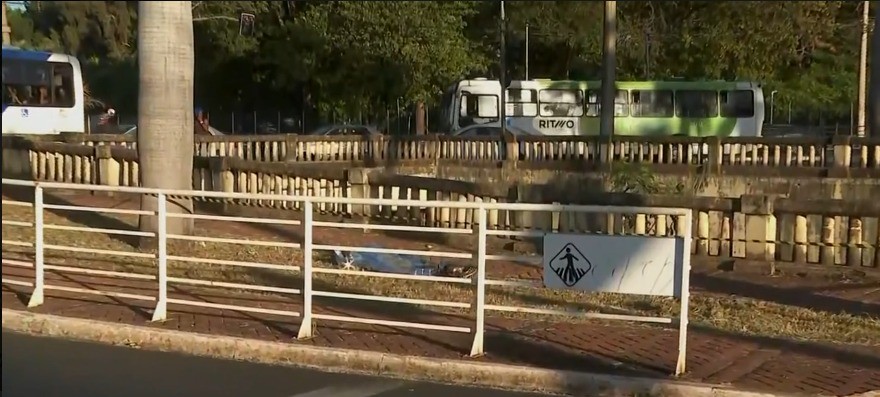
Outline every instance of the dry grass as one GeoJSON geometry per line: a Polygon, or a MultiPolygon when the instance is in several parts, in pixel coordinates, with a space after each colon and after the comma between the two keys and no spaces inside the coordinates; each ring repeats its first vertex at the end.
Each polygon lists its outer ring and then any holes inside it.
{"type": "MultiPolygon", "coordinates": [[[[880,318],[839,314],[742,297],[696,292],[691,296],[691,322],[734,333],[775,337],[779,336],[808,340],[877,345],[880,340],[880,318]]],[[[576,310],[581,311],[624,312],[650,315],[675,316],[678,311],[677,301],[671,299],[639,297],[616,294],[585,294],[544,289],[499,288],[488,290],[487,301],[492,304],[576,310]]],[[[451,296],[462,302],[470,302],[473,288],[469,285],[423,282],[320,274],[316,276],[315,289],[425,299],[448,300],[451,296]]],[[[298,273],[290,271],[253,269],[249,268],[170,262],[169,274],[173,276],[212,280],[218,280],[299,288],[301,282],[298,273]]],[[[219,259],[293,265],[301,263],[301,252],[295,249],[211,243],[196,243],[183,246],[171,244],[168,254],[219,259]]],[[[53,251],[47,253],[47,261],[58,264],[142,273],[154,273],[154,266],[150,259],[128,258],[53,251]]],[[[52,244],[135,252],[133,246],[104,234],[49,230],[45,234],[46,242],[52,244]]],[[[32,241],[33,229],[2,225],[3,240],[32,241]]],[[[30,208],[3,206],[3,220],[31,221],[34,217],[30,208]]],[[[196,234],[232,238],[238,233],[219,233],[215,227],[197,224],[196,234]]],[[[47,224],[85,226],[47,211],[44,219],[47,224]]],[[[23,249],[5,246],[3,256],[8,257],[25,253],[23,249]]],[[[330,266],[327,254],[315,256],[315,266],[330,266]]],[[[513,313],[498,313],[502,315],[522,318],[533,315],[513,313]]],[[[128,216],[125,223],[133,227],[136,220],[128,216]]],[[[585,321],[573,317],[571,321],[585,321]]]]}

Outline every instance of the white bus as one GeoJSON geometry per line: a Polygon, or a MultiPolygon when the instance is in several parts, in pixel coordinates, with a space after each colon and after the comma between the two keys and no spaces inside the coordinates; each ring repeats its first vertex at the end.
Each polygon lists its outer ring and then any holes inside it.
{"type": "MultiPolygon", "coordinates": [[[[615,103],[615,134],[627,136],[761,136],[764,117],[764,98],[761,85],[755,82],[703,81],[674,80],[670,81],[618,81],[615,103]]],[[[526,81],[512,81],[507,89],[505,123],[511,128],[533,135],[599,135],[599,122],[601,81],[572,81],[530,80],[526,81]]],[[[474,124],[498,122],[501,87],[497,80],[476,79],[461,81],[449,88],[443,98],[444,122],[451,132],[474,124]]]]}
{"type": "Polygon", "coordinates": [[[2,112],[2,135],[17,134],[41,135],[58,134],[64,132],[84,133],[86,127],[83,82],[80,63],[74,56],[40,51],[31,51],[8,47],[2,47],[2,79],[3,89],[2,112]]]}

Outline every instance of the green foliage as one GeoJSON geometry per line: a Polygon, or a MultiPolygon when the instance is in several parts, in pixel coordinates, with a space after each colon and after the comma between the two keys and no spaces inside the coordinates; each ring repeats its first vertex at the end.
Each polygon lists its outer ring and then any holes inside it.
{"type": "Polygon", "coordinates": [[[651,169],[647,164],[621,162],[613,164],[608,179],[607,184],[609,191],[621,193],[648,194],[681,194],[684,190],[682,184],[671,185],[661,180],[651,169]]]}
{"type": "MultiPolygon", "coordinates": [[[[246,108],[306,106],[321,114],[348,117],[380,114],[397,103],[436,102],[443,88],[465,76],[497,76],[499,45],[498,1],[397,1],[389,2],[367,1],[193,1],[197,63],[197,96],[203,106],[237,106],[246,108]],[[240,35],[238,17],[244,12],[257,16],[254,35],[240,35]]],[[[768,90],[778,90],[777,105],[846,118],[854,100],[860,28],[859,2],[829,1],[634,1],[619,3],[618,76],[622,79],[658,79],[681,77],[696,79],[749,79],[764,82],[768,90]]],[[[117,1],[31,1],[24,12],[8,12],[15,43],[25,47],[67,52],[77,55],[87,66],[87,79],[97,95],[127,107],[136,99],[136,2],[117,1]]],[[[520,1],[508,3],[508,75],[512,78],[524,78],[525,26],[529,25],[530,77],[585,79],[598,79],[601,60],[602,2],[520,1]]]]}

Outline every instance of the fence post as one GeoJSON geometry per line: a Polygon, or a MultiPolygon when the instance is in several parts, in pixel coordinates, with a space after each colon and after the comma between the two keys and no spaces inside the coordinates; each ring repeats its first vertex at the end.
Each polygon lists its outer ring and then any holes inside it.
{"type": "Polygon", "coordinates": [[[691,259],[691,250],[693,238],[693,210],[688,210],[684,221],[683,230],[680,234],[683,240],[682,249],[682,270],[679,297],[680,300],[679,329],[678,354],[675,371],[675,376],[678,376],[686,372],[687,341],[689,318],[689,287],[691,267],[690,263],[691,259]]]}
{"type": "Polygon", "coordinates": [[[157,304],[152,317],[152,321],[164,321],[167,317],[167,215],[167,208],[166,195],[163,193],[158,193],[157,198],[157,256],[158,278],[158,295],[157,304]]]}
{"type": "Polygon", "coordinates": [[[477,271],[475,275],[475,284],[476,288],[475,293],[475,327],[473,333],[474,337],[470,356],[479,356],[484,354],[485,303],[486,265],[487,215],[487,211],[485,207],[481,205],[477,210],[476,230],[477,238],[476,260],[477,264],[477,271]]]}
{"type": "Polygon", "coordinates": [[[312,249],[313,215],[313,204],[310,198],[304,201],[303,220],[303,244],[302,248],[303,254],[303,264],[302,268],[303,286],[302,290],[303,300],[303,308],[302,319],[297,338],[300,339],[307,339],[312,337],[312,332],[313,328],[312,321],[312,280],[313,276],[312,265],[313,247],[312,249]]]}
{"type": "Polygon", "coordinates": [[[28,303],[28,307],[35,307],[41,305],[44,301],[44,226],[43,209],[44,205],[43,192],[43,188],[37,183],[34,189],[34,248],[35,252],[34,261],[34,288],[28,303]]]}

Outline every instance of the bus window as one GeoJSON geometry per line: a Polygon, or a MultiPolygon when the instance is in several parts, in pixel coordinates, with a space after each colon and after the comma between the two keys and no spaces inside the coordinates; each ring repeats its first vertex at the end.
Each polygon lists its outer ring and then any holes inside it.
{"type": "Polygon", "coordinates": [[[718,94],[716,91],[700,90],[682,90],[676,92],[675,108],[677,117],[691,118],[706,118],[718,116],[718,94]]]}
{"type": "Polygon", "coordinates": [[[754,117],[755,110],[754,105],[754,96],[752,91],[748,90],[738,90],[734,91],[720,91],[721,113],[721,117],[736,118],[745,118],[754,117]]]}
{"type": "Polygon", "coordinates": [[[547,117],[578,117],[583,116],[584,112],[583,103],[583,92],[578,90],[550,89],[540,90],[539,98],[541,110],[539,115],[547,117]]]}
{"type": "Polygon", "coordinates": [[[31,102],[33,102],[30,86],[10,84],[4,84],[3,91],[3,105],[22,106],[31,102]]]}
{"type": "Polygon", "coordinates": [[[672,91],[666,90],[632,90],[632,116],[637,117],[672,117],[674,114],[674,96],[672,91]]]}
{"type": "Polygon", "coordinates": [[[10,59],[4,60],[3,71],[3,104],[38,107],[56,107],[71,108],[75,106],[73,69],[72,65],[66,63],[52,62],[42,62],[10,59]]]}
{"type": "Polygon", "coordinates": [[[536,117],[538,114],[538,104],[536,90],[522,89],[509,89],[507,92],[508,103],[506,105],[506,115],[516,117],[536,117]]]}
{"type": "MultiPolygon", "coordinates": [[[[587,116],[592,117],[599,117],[601,109],[601,90],[588,90],[587,95],[587,116]]],[[[625,90],[618,90],[615,99],[615,117],[625,117],[629,115],[628,107],[629,103],[628,92],[625,90]]]]}
{"type": "Polygon", "coordinates": [[[460,114],[463,118],[471,119],[476,118],[498,118],[498,106],[499,98],[495,95],[489,95],[471,94],[467,93],[462,95],[460,114]]]}
{"type": "Polygon", "coordinates": [[[73,69],[72,65],[63,63],[55,63],[53,66],[53,82],[54,106],[70,108],[75,106],[73,69]]]}

